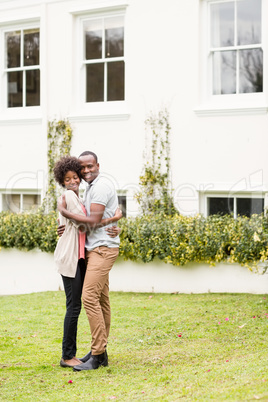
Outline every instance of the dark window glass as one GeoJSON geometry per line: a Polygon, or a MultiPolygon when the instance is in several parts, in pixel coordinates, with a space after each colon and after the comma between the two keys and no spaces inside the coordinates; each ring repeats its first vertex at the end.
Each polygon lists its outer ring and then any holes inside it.
{"type": "Polygon", "coordinates": [[[124,100],[124,63],[125,62],[122,61],[118,62],[112,62],[107,64],[108,74],[108,95],[107,100],[110,101],[117,101],[124,100]]]}
{"type": "Polygon", "coordinates": [[[28,30],[24,31],[24,66],[39,65],[39,31],[37,30],[28,30]]]}
{"type": "Polygon", "coordinates": [[[208,215],[219,214],[223,215],[228,214],[233,214],[234,206],[234,199],[232,198],[224,198],[218,197],[220,198],[209,197],[208,200],[208,215]]]}
{"type": "Polygon", "coordinates": [[[98,59],[102,57],[102,32],[103,31],[100,30],[96,31],[87,31],[86,34],[86,60],[98,59]]]}
{"type": "Polygon", "coordinates": [[[118,201],[119,207],[122,211],[123,215],[123,217],[126,217],[126,196],[118,196],[118,201]]]}
{"type": "Polygon", "coordinates": [[[20,67],[20,53],[21,55],[20,49],[21,39],[21,35],[20,31],[15,31],[17,32],[10,32],[6,34],[6,39],[7,59],[7,68],[13,68],[20,67]]]}
{"type": "Polygon", "coordinates": [[[119,57],[124,55],[124,29],[125,28],[121,27],[120,28],[116,28],[106,29],[105,32],[105,49],[106,57],[119,57]]]}
{"type": "Polygon", "coordinates": [[[27,70],[26,73],[26,106],[36,106],[40,105],[40,70],[27,70]]]}
{"type": "Polygon", "coordinates": [[[237,198],[237,215],[246,216],[250,217],[253,214],[261,214],[264,210],[264,199],[260,198],[237,198]]]}
{"type": "Polygon", "coordinates": [[[91,64],[86,66],[87,89],[86,90],[86,102],[97,102],[104,101],[104,64],[102,63],[99,63],[95,64],[91,64]]]}
{"type": "Polygon", "coordinates": [[[252,49],[250,50],[242,50],[239,52],[240,60],[240,84],[239,93],[248,93],[263,92],[263,54],[262,49],[252,49]]]}
{"type": "Polygon", "coordinates": [[[21,107],[22,105],[22,82],[23,72],[21,71],[17,71],[13,72],[9,72],[7,75],[8,85],[8,107],[21,107]]]}
{"type": "Polygon", "coordinates": [[[13,107],[40,106],[40,69],[28,70],[29,66],[38,66],[40,65],[39,29],[35,29],[31,29],[11,32],[6,33],[6,45],[7,75],[7,104],[9,108],[13,107]],[[14,71],[10,71],[11,67],[14,71]]]}

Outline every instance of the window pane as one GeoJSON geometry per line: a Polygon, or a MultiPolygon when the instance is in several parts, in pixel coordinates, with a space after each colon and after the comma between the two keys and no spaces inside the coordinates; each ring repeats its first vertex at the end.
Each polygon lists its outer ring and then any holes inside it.
{"type": "Polygon", "coordinates": [[[229,3],[211,4],[211,46],[214,47],[230,46],[234,45],[234,2],[227,2],[229,3]]]}
{"type": "Polygon", "coordinates": [[[8,84],[8,107],[21,107],[22,105],[22,71],[18,71],[14,72],[11,72],[7,74],[8,84]]]}
{"type": "Polygon", "coordinates": [[[118,17],[114,18],[109,18],[105,20],[105,57],[119,57],[124,55],[124,36],[123,17],[118,17]]]}
{"type": "Polygon", "coordinates": [[[26,106],[39,106],[40,104],[40,70],[27,70],[26,73],[26,106]]]}
{"type": "Polygon", "coordinates": [[[108,63],[107,67],[108,69],[108,101],[115,101],[124,100],[124,63],[125,62],[122,61],[118,62],[114,62],[108,63]]]}
{"type": "Polygon", "coordinates": [[[103,63],[100,63],[96,64],[91,64],[86,66],[86,102],[95,102],[104,101],[104,65],[103,63]]]}
{"type": "Polygon", "coordinates": [[[124,217],[126,217],[126,196],[118,196],[118,205],[121,210],[122,210],[123,216],[124,217]]]}
{"type": "Polygon", "coordinates": [[[19,213],[20,211],[20,194],[4,194],[2,197],[2,205],[3,211],[10,211],[14,213],[19,213]]]}
{"type": "Polygon", "coordinates": [[[85,46],[85,56],[86,60],[98,59],[102,58],[102,20],[94,20],[92,21],[88,21],[84,23],[85,46]]]}
{"type": "Polygon", "coordinates": [[[28,211],[34,209],[36,209],[40,204],[40,196],[35,194],[30,194],[28,195],[24,194],[23,197],[23,211],[28,211]]]}
{"type": "Polygon", "coordinates": [[[232,94],[236,93],[236,51],[226,51],[224,52],[215,52],[213,55],[213,95],[224,94],[232,94]]]}
{"type": "Polygon", "coordinates": [[[246,216],[250,217],[253,214],[261,214],[264,210],[264,199],[260,198],[237,198],[237,215],[246,216]]]}
{"type": "Polygon", "coordinates": [[[242,93],[263,92],[263,54],[262,49],[252,49],[250,50],[241,50],[239,53],[240,66],[239,73],[240,73],[239,92],[242,93]]]}
{"type": "Polygon", "coordinates": [[[237,21],[238,29],[237,27],[238,33],[238,45],[244,45],[261,43],[261,0],[243,0],[237,2],[237,21]]]}
{"type": "Polygon", "coordinates": [[[30,30],[25,30],[24,33],[24,66],[37,65],[39,65],[39,30],[37,29],[34,29],[30,30]]]}
{"type": "Polygon", "coordinates": [[[20,56],[21,32],[19,31],[14,31],[16,32],[12,32],[6,33],[6,43],[7,55],[6,53],[7,59],[7,68],[21,67],[20,66],[20,56]]]}
{"type": "Polygon", "coordinates": [[[212,197],[214,198],[210,197],[208,199],[208,215],[219,214],[223,215],[228,214],[233,214],[234,199],[232,198],[226,198],[218,197],[220,198],[212,197]]]}

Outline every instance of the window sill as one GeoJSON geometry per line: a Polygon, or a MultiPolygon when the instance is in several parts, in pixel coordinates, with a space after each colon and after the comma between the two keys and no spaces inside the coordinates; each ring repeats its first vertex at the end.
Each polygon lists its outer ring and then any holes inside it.
{"type": "Polygon", "coordinates": [[[261,105],[234,107],[217,107],[210,105],[204,105],[204,106],[194,109],[194,111],[198,117],[217,116],[225,116],[230,115],[228,116],[245,115],[260,115],[267,114],[268,112],[268,105],[261,105]]]}
{"type": "Polygon", "coordinates": [[[43,119],[41,106],[35,106],[33,107],[27,107],[2,109],[0,112],[0,125],[29,124],[37,124],[42,122],[42,117],[43,119]]]}

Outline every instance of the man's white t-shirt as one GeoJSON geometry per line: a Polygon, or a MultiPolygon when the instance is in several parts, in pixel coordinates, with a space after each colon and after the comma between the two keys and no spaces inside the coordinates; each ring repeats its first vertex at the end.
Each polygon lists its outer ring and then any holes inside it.
{"type": "MultiPolygon", "coordinates": [[[[113,217],[118,206],[118,197],[115,189],[113,184],[110,180],[99,174],[93,182],[87,186],[83,198],[85,207],[87,211],[87,216],[90,216],[90,207],[91,203],[104,205],[105,207],[102,219],[113,217]]],[[[86,249],[90,251],[97,247],[104,246],[111,248],[119,247],[120,242],[119,235],[113,238],[108,235],[105,229],[109,226],[115,225],[115,223],[96,229],[92,230],[87,236],[85,245],[86,249]]]]}

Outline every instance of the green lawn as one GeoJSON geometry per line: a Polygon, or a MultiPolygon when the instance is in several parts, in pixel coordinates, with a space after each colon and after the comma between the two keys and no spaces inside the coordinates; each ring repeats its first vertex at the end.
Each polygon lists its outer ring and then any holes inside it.
{"type": "MultiPolygon", "coordinates": [[[[144,401],[235,401],[268,400],[268,295],[232,294],[157,294],[111,293],[112,313],[112,325],[108,348],[109,360],[109,367],[91,371],[77,373],[60,367],[62,328],[64,314],[65,294],[60,291],[14,296],[0,296],[1,307],[0,348],[0,401],[63,401],[67,400],[100,401],[116,400],[121,401],[139,400],[144,401]]],[[[79,321],[78,344],[78,357],[88,353],[90,342],[90,332],[84,310],[79,321]]]]}

